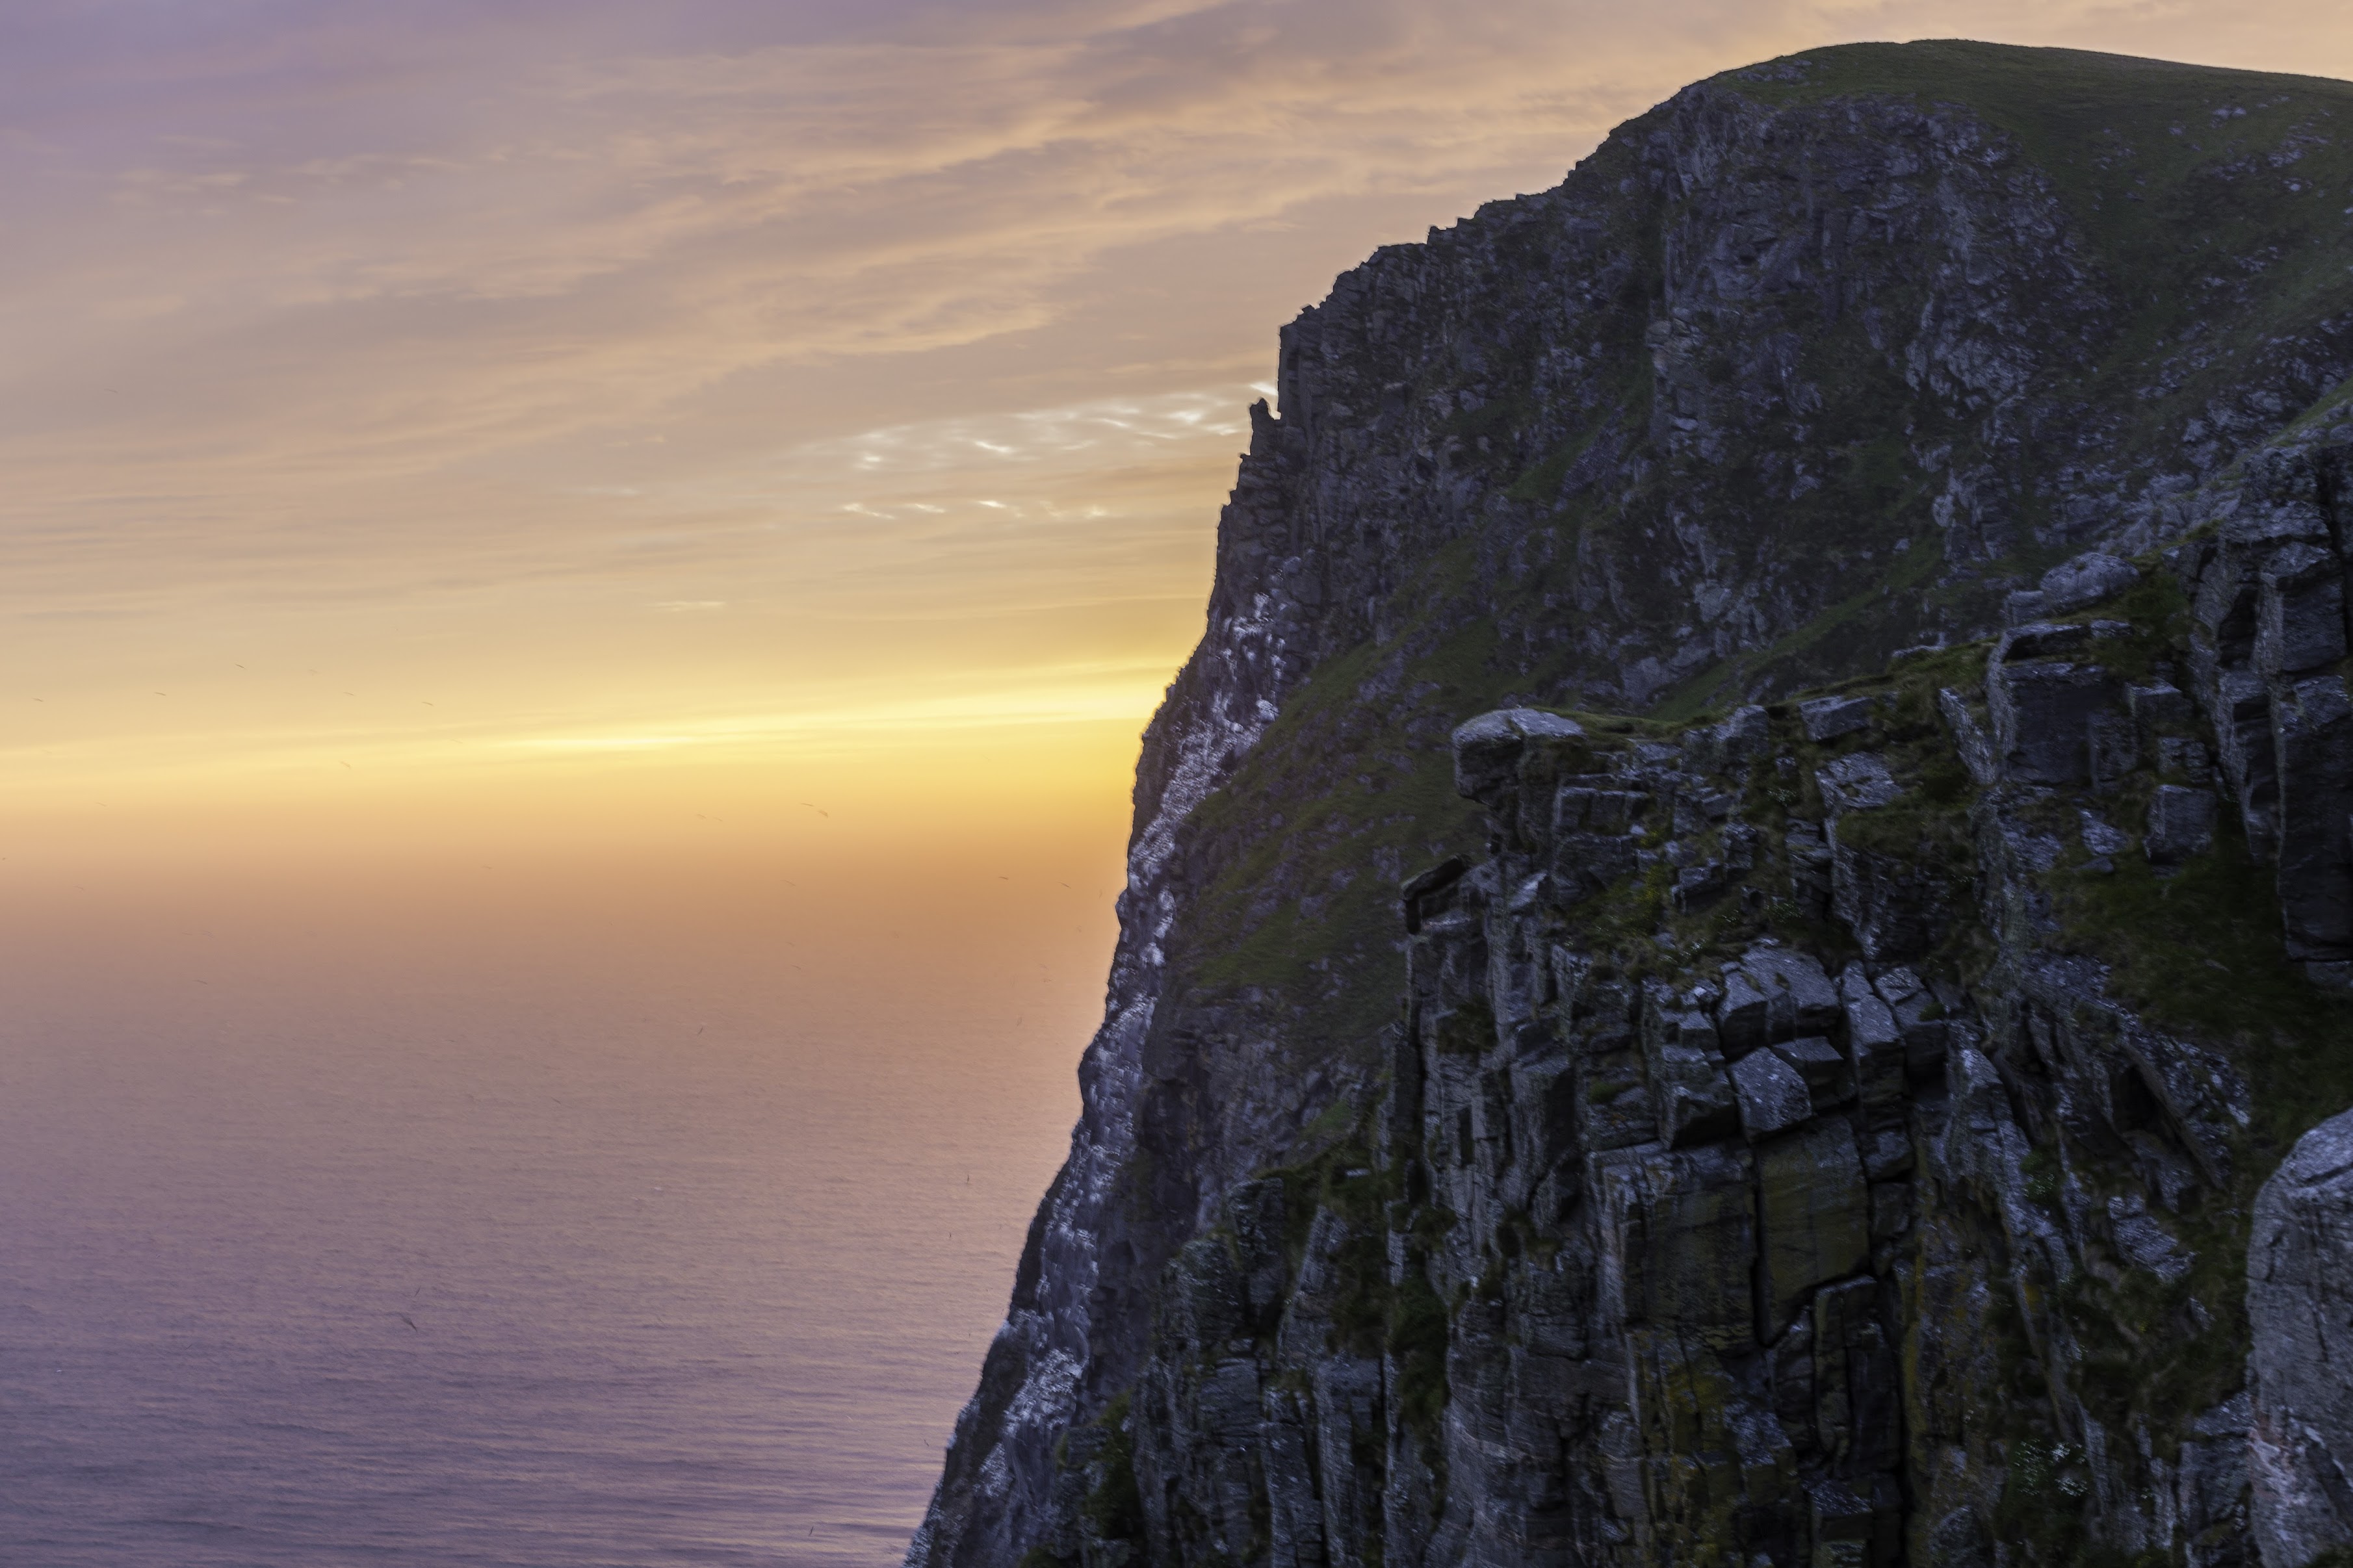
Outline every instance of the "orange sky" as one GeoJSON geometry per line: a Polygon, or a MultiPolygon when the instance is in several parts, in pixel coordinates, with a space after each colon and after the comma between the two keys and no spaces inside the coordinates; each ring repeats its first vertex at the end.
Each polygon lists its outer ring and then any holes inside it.
{"type": "Polygon", "coordinates": [[[0,161],[13,236],[0,260],[0,874],[22,888],[111,866],[430,854],[755,851],[764,864],[907,846],[1066,840],[1114,865],[1137,731],[1198,628],[1215,515],[1281,323],[1372,247],[1556,179],[1611,124],[1707,72],[1827,40],[1960,35],[2353,76],[2353,17],[2337,4],[1498,4],[1464,7],[1344,0],[928,5],[613,5],[59,4],[0,20],[0,161]]]}

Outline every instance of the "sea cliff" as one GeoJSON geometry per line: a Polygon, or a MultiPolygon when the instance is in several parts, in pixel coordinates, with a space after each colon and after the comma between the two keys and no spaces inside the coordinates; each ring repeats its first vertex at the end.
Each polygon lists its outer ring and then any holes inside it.
{"type": "Polygon", "coordinates": [[[2302,1563],[2353,1542],[2353,1388],[2326,1347],[2353,1232],[2326,1120],[2353,1101],[2353,703],[2345,682],[2353,506],[2353,85],[1947,42],[1827,48],[1711,79],[1620,129],[1561,184],[1377,255],[1283,331],[1275,409],[1261,405],[1219,533],[1207,631],[1145,738],[1121,934],[1069,1161],[1046,1196],[910,1565],[2302,1563]]]}

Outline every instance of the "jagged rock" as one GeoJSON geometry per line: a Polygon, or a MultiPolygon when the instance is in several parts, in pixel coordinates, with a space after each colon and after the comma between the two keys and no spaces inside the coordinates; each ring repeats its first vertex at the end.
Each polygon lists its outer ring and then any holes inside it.
{"type": "Polygon", "coordinates": [[[1806,738],[1819,744],[1868,728],[1871,721],[1871,708],[1867,700],[1857,697],[1825,697],[1799,704],[1806,738]]]}
{"type": "Polygon", "coordinates": [[[1834,1107],[1853,1097],[1854,1089],[1846,1058],[1826,1037],[1810,1036],[1778,1043],[1770,1048],[1797,1070],[1807,1085],[1817,1109],[1834,1107]]]}
{"type": "Polygon", "coordinates": [[[2271,692],[2259,675],[2243,669],[2221,672],[2211,685],[2209,710],[2216,715],[2216,752],[2228,791],[2237,803],[2251,850],[2259,859],[2269,860],[2276,852],[2278,782],[2271,692]]]}
{"type": "Polygon", "coordinates": [[[1905,1054],[1904,1037],[1892,1008],[1872,990],[1860,964],[1852,965],[1841,977],[1842,1006],[1848,1048],[1860,1094],[1867,1113],[1878,1119],[1898,1109],[1905,1092],[1905,1054]]]}
{"type": "Polygon", "coordinates": [[[2116,827],[2095,813],[2086,809],[2078,811],[2079,836],[2086,852],[2095,857],[2110,857],[2125,852],[2131,844],[2130,836],[2116,827]]]}
{"type": "Polygon", "coordinates": [[[1815,773],[1819,787],[1836,811],[1865,810],[1892,804],[1903,795],[1903,786],[1894,779],[1883,759],[1866,752],[1839,759],[1815,773]]]}
{"type": "Polygon", "coordinates": [[[1752,703],[1736,710],[1717,723],[1694,732],[1686,749],[1689,763],[1694,771],[1738,776],[1770,748],[1770,726],[1765,708],[1752,703]]]}
{"type": "Polygon", "coordinates": [[[1442,913],[1451,902],[1448,896],[1467,868],[1467,862],[1460,856],[1451,858],[1402,882],[1398,892],[1408,934],[1419,933],[1426,915],[1442,913]]]}
{"type": "Polygon", "coordinates": [[[1574,784],[1561,788],[1554,801],[1551,872],[1571,897],[1590,897],[1635,874],[1640,869],[1640,847],[1632,834],[1651,798],[1641,792],[1574,784]]]}
{"type": "Polygon", "coordinates": [[[2173,933],[2108,931],[2147,887],[2084,879],[2148,801],[2151,858],[2198,854],[2196,791],[2231,802],[2260,866],[2221,855],[2156,892],[2272,876],[2312,977],[2353,982],[2334,934],[2348,843],[2328,605],[2348,530],[2353,427],[2314,405],[2353,372],[2353,320],[2297,280],[2323,142],[2278,142],[2353,110],[2323,85],[2280,85],[2220,135],[2205,118],[2244,82],[2181,68],[1938,44],[1815,53],[1702,85],[1614,136],[1562,185],[1375,256],[1292,325],[1219,528],[1206,634],[1146,735],[1105,1021],[1082,1067],[1082,1112],[910,1558],[915,1568],[1077,1567],[1387,1562],[1401,1568],[2166,1562],[2244,1568],[2247,1415],[2230,1387],[2238,1318],[2207,1284],[2252,1187],[2243,1159],[2295,1112],[2253,1100],[2233,1057],[2269,1044],[2328,1060],[2307,994],[2212,1038],[2161,1028],[2126,1004],[2150,979],[2212,1004],[2213,972],[2173,933]],[[2234,267],[2117,213],[2188,214],[2227,189],[2234,267]],[[2163,559],[2190,605],[2187,626],[2117,566],[2176,540],[2163,559]],[[2011,562],[2067,556],[1989,646],[2011,562]],[[1718,699],[1746,705],[1706,726],[1641,721],[1718,699]],[[2068,616],[2126,590],[2142,626],[2068,616]]]}
{"type": "Polygon", "coordinates": [[[1980,787],[1996,784],[2001,773],[2000,761],[1994,750],[1994,742],[1974,705],[1965,694],[1949,687],[1938,691],[1938,711],[1953,737],[1957,752],[1972,781],[1980,787]]]}
{"type": "Polygon", "coordinates": [[[2194,1260],[2148,1213],[2146,1199],[2137,1194],[2110,1197],[2106,1205],[2110,1232],[2119,1252],[2139,1268],[2147,1269],[2168,1284],[2187,1275],[2194,1260]]]}
{"type": "Polygon", "coordinates": [[[2253,1395],[2251,1461],[2254,1537],[2264,1568],[2304,1568],[2325,1552],[2353,1548],[2353,1348],[2345,1339],[2353,1320],[2353,1112],[2346,1112],[2306,1132],[2257,1195],[2249,1246],[2250,1383],[2253,1395]]]}
{"type": "Polygon", "coordinates": [[[1721,1138],[1736,1131],[1738,1111],[1733,1089],[1716,1043],[1716,1031],[1705,1013],[1681,1005],[1671,990],[1655,983],[1646,996],[1643,1028],[1644,1053],[1651,1084],[1657,1100],[1656,1120],[1660,1133],[1671,1144],[1679,1145],[1721,1138]]]}
{"type": "Polygon", "coordinates": [[[1940,1003],[1909,969],[1897,966],[1883,973],[1874,983],[1874,988],[1894,1014],[1904,1040],[1907,1072],[1915,1078],[1931,1069],[1943,1059],[1949,1042],[1949,1026],[1940,1003]]]}
{"type": "Polygon", "coordinates": [[[1736,1091],[1741,1125],[1752,1140],[1762,1139],[1804,1122],[1813,1115],[1813,1099],[1804,1077],[1788,1062],[1770,1048],[1759,1048],[1734,1062],[1729,1071],[1736,1091]]]}
{"type": "Polygon", "coordinates": [[[1759,945],[1749,948],[1740,961],[1740,971],[1767,998],[1767,1028],[1773,1038],[1799,1032],[1815,1034],[1829,1030],[1841,1016],[1840,994],[1819,961],[1804,952],[1776,945],[1759,945]]]}
{"type": "Polygon", "coordinates": [[[2140,574],[2129,562],[2113,554],[2096,551],[2084,552],[2046,572],[2041,580],[2039,613],[2046,616],[2065,614],[2106,599],[2134,585],[2140,574]]]}
{"type": "Polygon", "coordinates": [[[1781,991],[1776,984],[1770,988],[1741,966],[1727,966],[1721,997],[1716,1005],[1715,1019],[1722,1047],[1727,1054],[1738,1056],[1766,1043],[1771,1036],[1773,1003],[1781,991]]]}
{"type": "Polygon", "coordinates": [[[1313,1415],[1311,1404],[1298,1390],[1267,1389],[1259,1436],[1267,1500],[1268,1561],[1271,1568],[1320,1568],[1326,1561],[1322,1503],[1317,1492],[1313,1465],[1313,1415]]]}
{"type": "Polygon", "coordinates": [[[1452,734],[1456,791],[1465,797],[1485,803],[1497,797],[1517,769],[1530,742],[1576,739],[1585,732],[1571,720],[1524,707],[1485,713],[1460,726],[1452,734]]]}
{"type": "Polygon", "coordinates": [[[1806,919],[1820,920],[1829,918],[1834,885],[1834,853],[1821,824],[1792,819],[1785,830],[1785,843],[1788,864],[1788,888],[1792,903],[1806,919]]]}

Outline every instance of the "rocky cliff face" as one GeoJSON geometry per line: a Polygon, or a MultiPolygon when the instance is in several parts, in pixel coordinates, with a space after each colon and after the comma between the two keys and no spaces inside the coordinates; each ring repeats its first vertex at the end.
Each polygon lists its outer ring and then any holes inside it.
{"type": "Polygon", "coordinates": [[[2353,88],[2042,51],[1940,45],[1831,49],[1704,82],[1619,132],[1561,185],[1376,257],[1284,332],[1278,417],[1262,407],[1220,533],[1208,632],[1147,734],[1106,1020],[1081,1069],[1085,1105],[910,1564],[2251,1562],[2245,1205],[2298,1131],[2353,1100],[2353,707],[2344,681],[2353,350],[2353,88]]]}

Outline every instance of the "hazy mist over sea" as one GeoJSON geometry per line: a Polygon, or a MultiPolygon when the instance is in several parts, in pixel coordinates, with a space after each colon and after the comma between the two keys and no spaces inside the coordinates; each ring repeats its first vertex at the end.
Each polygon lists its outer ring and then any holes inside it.
{"type": "Polygon", "coordinates": [[[182,1565],[881,1563],[897,1561],[1006,1295],[1024,1227],[1076,1110],[1072,1068],[1100,995],[1111,868],[1079,856],[927,889],[901,868],[885,888],[611,865],[591,873],[487,868],[396,877],[89,889],[9,900],[0,938],[0,1561],[46,1568],[178,1568],[182,1565]]]}

